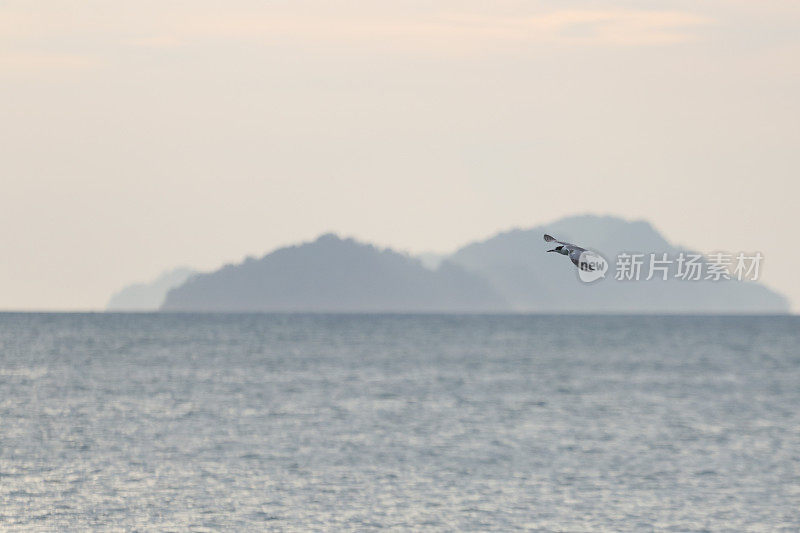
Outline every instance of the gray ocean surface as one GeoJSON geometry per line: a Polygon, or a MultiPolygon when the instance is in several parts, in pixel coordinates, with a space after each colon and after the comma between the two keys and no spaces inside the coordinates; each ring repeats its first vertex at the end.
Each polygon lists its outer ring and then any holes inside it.
{"type": "Polygon", "coordinates": [[[800,531],[800,317],[453,316],[427,315],[0,314],[0,529],[42,531],[129,530],[335,531],[380,529],[436,531],[800,531]]]}

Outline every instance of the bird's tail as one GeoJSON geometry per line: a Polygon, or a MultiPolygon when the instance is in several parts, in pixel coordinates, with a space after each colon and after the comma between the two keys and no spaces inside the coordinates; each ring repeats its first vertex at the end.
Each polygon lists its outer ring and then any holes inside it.
{"type": "Polygon", "coordinates": [[[547,242],[551,242],[556,241],[556,239],[548,234],[545,234],[544,236],[544,240],[547,242]]]}

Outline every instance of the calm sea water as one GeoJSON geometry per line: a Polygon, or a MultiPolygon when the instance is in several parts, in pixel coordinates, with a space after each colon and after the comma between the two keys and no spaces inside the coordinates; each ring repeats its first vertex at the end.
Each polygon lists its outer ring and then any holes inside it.
{"type": "Polygon", "coordinates": [[[791,317],[356,316],[262,315],[110,315],[4,314],[0,316],[0,525],[7,528],[52,531],[118,528],[124,530],[415,530],[670,531],[798,531],[800,516],[800,318],[791,317]]]}

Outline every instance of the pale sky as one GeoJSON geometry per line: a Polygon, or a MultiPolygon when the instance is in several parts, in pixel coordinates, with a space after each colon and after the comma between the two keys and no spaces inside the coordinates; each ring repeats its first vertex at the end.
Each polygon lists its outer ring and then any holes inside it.
{"type": "Polygon", "coordinates": [[[798,0],[616,1],[306,1],[23,1],[0,3],[0,309],[41,310],[101,309],[113,291],[179,265],[210,269],[330,231],[410,252],[448,252],[465,243],[513,227],[527,227],[583,212],[647,219],[672,242],[703,251],[762,251],[764,282],[800,302],[797,198],[800,194],[800,6],[798,0]]]}

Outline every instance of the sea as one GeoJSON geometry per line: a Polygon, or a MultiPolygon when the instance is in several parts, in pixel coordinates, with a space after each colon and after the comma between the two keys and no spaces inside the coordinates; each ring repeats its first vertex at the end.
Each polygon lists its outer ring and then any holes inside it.
{"type": "Polygon", "coordinates": [[[800,531],[800,316],[660,316],[213,314],[68,314],[0,313],[0,529],[12,531],[557,531],[800,531]]]}

